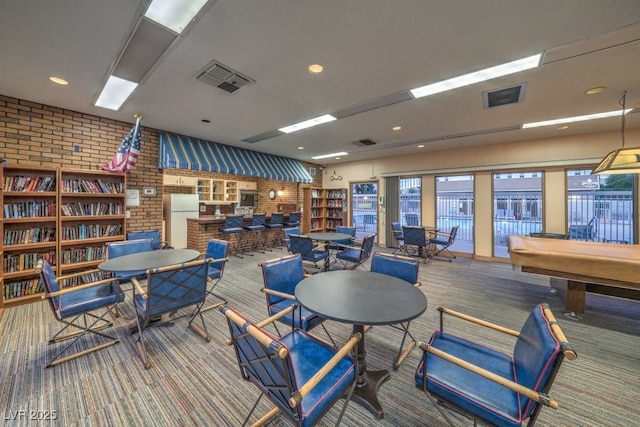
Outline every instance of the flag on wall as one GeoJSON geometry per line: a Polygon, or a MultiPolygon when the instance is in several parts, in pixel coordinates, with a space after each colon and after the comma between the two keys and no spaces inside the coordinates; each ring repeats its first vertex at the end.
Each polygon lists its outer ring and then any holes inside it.
{"type": "Polygon", "coordinates": [[[134,127],[123,140],[120,146],[109,163],[102,166],[102,170],[113,172],[129,172],[136,163],[141,149],[141,142],[140,117],[137,117],[136,123],[134,127]]]}

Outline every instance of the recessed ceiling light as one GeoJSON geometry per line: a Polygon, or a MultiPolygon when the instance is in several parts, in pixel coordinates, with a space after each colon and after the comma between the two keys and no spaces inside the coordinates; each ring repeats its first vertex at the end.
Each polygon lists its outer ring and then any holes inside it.
{"type": "Polygon", "coordinates": [[[564,126],[560,126],[556,129],[560,130],[564,130],[569,128],[569,126],[567,125],[562,125],[564,126]]]}
{"type": "Polygon", "coordinates": [[[336,120],[336,118],[328,114],[324,114],[326,115],[321,116],[301,122],[288,126],[278,129],[280,131],[288,134],[293,132],[315,126],[332,121],[336,120]]]}
{"type": "Polygon", "coordinates": [[[311,157],[316,160],[318,159],[322,159],[337,156],[348,155],[348,153],[346,152],[336,152],[338,153],[334,153],[323,155],[311,157]]]}
{"type": "Polygon", "coordinates": [[[604,92],[606,89],[606,87],[595,87],[587,90],[584,93],[588,95],[598,94],[604,92]]]}
{"type": "Polygon", "coordinates": [[[131,82],[126,80],[112,75],[109,78],[95,104],[96,106],[114,110],[118,110],[136,88],[139,83],[131,82]]]}
{"type": "MultiPolygon", "coordinates": [[[[536,127],[556,125],[560,124],[584,121],[592,120],[611,117],[618,116],[622,115],[620,110],[615,110],[613,111],[605,112],[565,118],[529,123],[522,124],[522,129],[532,128],[536,127]]],[[[622,111],[622,114],[627,114],[634,109],[626,109],[622,111]]]]}
{"type": "Polygon", "coordinates": [[[206,3],[209,0],[183,0],[179,1],[171,0],[153,0],[147,9],[144,16],[180,34],[195,17],[206,3]]]}
{"type": "Polygon", "coordinates": [[[339,160],[341,159],[341,157],[337,157],[334,159],[339,160]]]}
{"type": "Polygon", "coordinates": [[[304,147],[303,146],[299,146],[298,148],[297,146],[298,150],[304,150],[304,147]]]}
{"type": "Polygon", "coordinates": [[[395,126],[391,129],[394,131],[398,131],[402,129],[402,127],[400,126],[395,126]]]}
{"type": "Polygon", "coordinates": [[[323,70],[323,66],[319,64],[310,64],[308,68],[309,72],[312,73],[317,74],[322,72],[323,70]]]}
{"type": "Polygon", "coordinates": [[[68,85],[68,81],[59,77],[54,76],[50,76],[49,79],[51,81],[57,84],[62,85],[68,85]]]}
{"type": "Polygon", "coordinates": [[[416,147],[418,148],[424,148],[424,146],[425,145],[421,144],[416,147]]]}

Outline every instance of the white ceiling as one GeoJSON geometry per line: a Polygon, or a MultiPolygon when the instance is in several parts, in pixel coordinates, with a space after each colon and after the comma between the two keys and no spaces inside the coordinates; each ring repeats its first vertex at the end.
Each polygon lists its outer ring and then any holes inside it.
{"type": "MultiPolygon", "coordinates": [[[[136,114],[142,114],[144,126],[258,151],[309,161],[312,156],[338,151],[350,152],[340,160],[326,159],[317,163],[335,163],[419,152],[415,145],[426,140],[424,151],[479,144],[527,140],[619,129],[620,117],[573,124],[562,132],[555,127],[504,131],[466,137],[443,139],[439,137],[507,128],[529,122],[621,109],[618,101],[627,89],[627,108],[640,108],[640,2],[636,0],[481,0],[269,0],[213,0],[147,76],[120,111],[105,110],[92,105],[147,6],[147,1],[123,0],[0,0],[0,94],[132,123],[136,114]],[[529,56],[544,51],[544,64],[539,68],[420,99],[413,99],[345,118],[309,129],[248,144],[245,139],[323,114],[330,113],[433,82],[529,56]],[[232,94],[194,79],[213,59],[256,81],[232,94]],[[523,103],[484,109],[482,92],[527,82],[523,103]],[[47,79],[53,74],[69,80],[69,86],[57,86],[47,79]],[[312,76],[306,68],[313,63],[323,64],[325,72],[312,76]],[[378,144],[360,148],[351,142],[369,137],[378,144]],[[596,86],[607,86],[605,93],[588,96],[583,91],[596,86]],[[391,131],[394,125],[403,126],[400,132],[391,131]]],[[[640,127],[640,114],[628,114],[627,127],[640,127]]]]}

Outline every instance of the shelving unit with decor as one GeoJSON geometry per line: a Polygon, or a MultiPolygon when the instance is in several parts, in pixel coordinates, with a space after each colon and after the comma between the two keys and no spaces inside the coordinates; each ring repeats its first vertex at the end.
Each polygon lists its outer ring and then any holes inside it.
{"type": "Polygon", "coordinates": [[[221,202],[219,203],[225,202],[225,181],[221,180],[211,180],[211,193],[212,195],[211,200],[217,202],[221,202]]]}
{"type": "Polygon", "coordinates": [[[42,290],[38,275],[34,270],[38,259],[45,258],[57,269],[58,248],[57,235],[57,196],[58,169],[36,166],[4,165],[2,169],[2,201],[3,207],[1,227],[3,238],[1,250],[2,256],[2,294],[0,298],[0,309],[12,306],[40,300],[42,290]]]}
{"type": "Polygon", "coordinates": [[[327,214],[326,225],[327,231],[335,231],[338,226],[347,226],[347,210],[348,206],[347,193],[347,189],[331,189],[326,191],[327,214]]]}
{"type": "Polygon", "coordinates": [[[326,206],[326,190],[319,188],[303,188],[303,205],[304,207],[302,221],[302,232],[305,233],[321,231],[325,231],[326,227],[326,217],[327,213],[326,206]]]}
{"type": "Polygon", "coordinates": [[[225,181],[225,201],[229,203],[237,203],[238,201],[238,182],[236,181],[225,181]]]}
{"type": "Polygon", "coordinates": [[[126,223],[125,216],[126,188],[126,174],[95,171],[69,170],[61,169],[60,192],[59,227],[60,233],[59,244],[60,258],[58,275],[64,275],[74,270],[95,268],[105,258],[105,246],[108,242],[125,240],[126,223]]]}
{"type": "Polygon", "coordinates": [[[198,197],[200,202],[207,202],[212,200],[212,179],[205,179],[197,178],[197,191],[198,197]]]}

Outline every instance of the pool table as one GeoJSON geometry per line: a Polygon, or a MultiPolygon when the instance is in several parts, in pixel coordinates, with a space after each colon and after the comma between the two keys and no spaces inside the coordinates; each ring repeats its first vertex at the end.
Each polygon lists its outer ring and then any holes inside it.
{"type": "Polygon", "coordinates": [[[590,292],[632,299],[640,301],[640,245],[628,245],[596,242],[552,239],[511,235],[508,240],[508,246],[511,262],[515,269],[524,272],[552,276],[551,285],[558,290],[568,311],[572,313],[584,314],[586,293],[590,292]]]}

